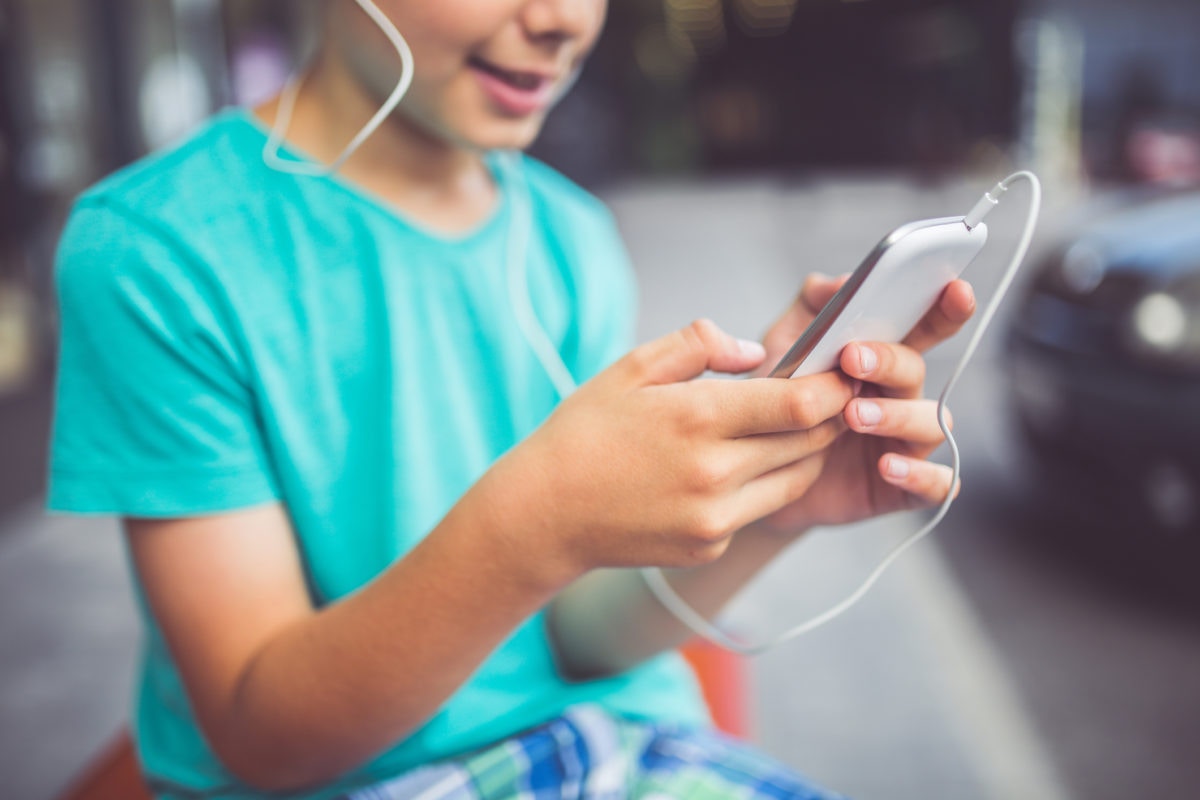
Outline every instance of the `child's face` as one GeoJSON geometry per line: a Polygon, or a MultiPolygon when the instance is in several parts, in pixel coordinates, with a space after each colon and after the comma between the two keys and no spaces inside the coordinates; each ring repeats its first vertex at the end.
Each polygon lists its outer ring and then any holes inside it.
{"type": "MultiPolygon", "coordinates": [[[[604,22],[607,0],[375,0],[378,6],[395,24],[411,46],[416,74],[399,111],[424,131],[455,145],[474,149],[521,148],[532,143],[552,105],[595,42],[604,22]]],[[[393,88],[398,76],[398,58],[385,36],[351,0],[335,0],[329,4],[329,46],[368,93],[381,102],[393,88]]]]}

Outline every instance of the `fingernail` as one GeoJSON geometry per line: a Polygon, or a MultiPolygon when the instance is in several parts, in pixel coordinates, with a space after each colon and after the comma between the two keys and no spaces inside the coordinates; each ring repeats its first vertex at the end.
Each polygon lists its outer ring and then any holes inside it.
{"type": "Polygon", "coordinates": [[[886,468],[886,473],[889,478],[898,479],[903,479],[909,476],[910,470],[910,466],[907,461],[894,457],[889,459],[886,468]]]}
{"type": "Polygon", "coordinates": [[[858,350],[861,371],[865,374],[869,373],[875,369],[878,364],[878,358],[875,352],[870,348],[859,345],[858,350]]]}
{"type": "Polygon", "coordinates": [[[765,357],[765,349],[761,343],[752,341],[739,339],[738,346],[742,354],[748,357],[761,358],[765,357]]]}
{"type": "Polygon", "coordinates": [[[866,400],[859,400],[856,405],[857,415],[861,423],[866,426],[873,426],[879,423],[882,418],[882,409],[877,403],[866,400]]]}

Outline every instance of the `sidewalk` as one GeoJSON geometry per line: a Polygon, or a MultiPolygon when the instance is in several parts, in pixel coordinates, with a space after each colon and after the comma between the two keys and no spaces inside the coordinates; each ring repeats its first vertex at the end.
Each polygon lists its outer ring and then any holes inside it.
{"type": "Polygon", "coordinates": [[[127,718],[138,638],[138,628],[119,536],[115,522],[44,516],[33,504],[0,521],[0,732],[0,794],[8,800],[44,799],[63,786],[77,770],[127,718]]]}

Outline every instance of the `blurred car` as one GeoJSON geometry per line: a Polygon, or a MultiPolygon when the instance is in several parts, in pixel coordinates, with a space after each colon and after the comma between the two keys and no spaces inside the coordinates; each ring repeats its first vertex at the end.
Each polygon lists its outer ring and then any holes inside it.
{"type": "Polygon", "coordinates": [[[1084,531],[1109,530],[1124,534],[1107,540],[1131,551],[1149,543],[1171,552],[1200,553],[1200,191],[1162,197],[1099,216],[1052,249],[1036,269],[1015,312],[1007,343],[1008,389],[1016,417],[1027,482],[1042,506],[1062,513],[1084,531]]]}
{"type": "Polygon", "coordinates": [[[1126,143],[1125,154],[1130,174],[1133,179],[1146,184],[1179,187],[1200,185],[1200,125],[1191,120],[1164,118],[1149,120],[1132,126],[1126,143]]]}

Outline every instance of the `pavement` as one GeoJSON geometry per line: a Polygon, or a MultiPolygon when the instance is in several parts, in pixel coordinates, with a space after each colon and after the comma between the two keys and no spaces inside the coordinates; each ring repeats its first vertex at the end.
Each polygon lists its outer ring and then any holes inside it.
{"type": "MultiPolygon", "coordinates": [[[[1200,628],[1191,617],[1093,584],[1010,535],[1021,518],[1010,515],[1011,433],[1005,426],[997,354],[991,346],[971,368],[952,401],[966,460],[964,497],[937,533],[904,556],[865,599],[837,621],[752,661],[750,696],[754,739],[764,749],[823,783],[860,800],[954,799],[1103,800],[1139,796],[1191,796],[1200,784],[1193,756],[1200,741],[1200,628]]],[[[850,270],[888,229],[915,218],[962,213],[995,177],[922,185],[884,176],[819,176],[800,181],[745,180],[620,185],[606,191],[637,266],[642,293],[640,337],[648,340],[705,315],[737,335],[757,337],[787,304],[809,270],[850,270]]],[[[44,516],[36,496],[0,519],[0,796],[14,800],[49,797],[125,718],[138,637],[120,537],[112,520],[44,516]]],[[[915,513],[812,535],[790,550],[732,605],[725,622],[750,637],[776,632],[841,599],[924,517],[915,513]]],[[[995,246],[972,271],[981,296],[1017,233],[1020,203],[989,218],[995,246]]],[[[930,354],[930,386],[940,386],[954,351],[946,346],[930,354]]],[[[1050,190],[1047,217],[1064,218],[1073,199],[1050,190]]]]}

